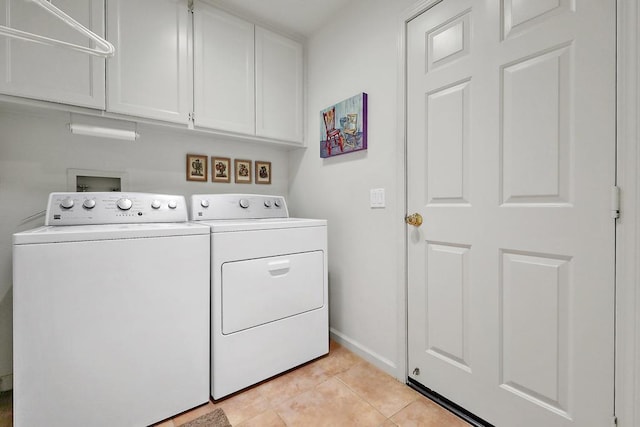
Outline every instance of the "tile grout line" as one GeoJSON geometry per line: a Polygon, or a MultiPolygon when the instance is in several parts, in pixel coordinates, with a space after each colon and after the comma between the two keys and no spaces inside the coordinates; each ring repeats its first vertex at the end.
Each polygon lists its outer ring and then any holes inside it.
{"type": "MultiPolygon", "coordinates": [[[[317,367],[328,377],[323,380],[309,388],[302,390],[294,395],[284,400],[274,404],[271,399],[262,392],[260,392],[261,397],[265,399],[268,405],[268,409],[273,411],[283,423],[284,425],[288,427],[288,425],[284,419],[282,418],[281,413],[277,410],[277,406],[283,405],[287,402],[313,390],[336,376],[330,376],[326,370],[319,366],[317,367]]],[[[318,360],[316,360],[303,366],[310,366],[318,360]]],[[[254,417],[252,419],[260,415],[260,413],[254,417]]],[[[250,420],[244,420],[243,423],[248,421],[250,420]]],[[[297,369],[301,367],[295,368],[297,369]]],[[[263,411],[263,413],[267,411],[263,411]]]]}
{"type": "MultiPolygon", "coordinates": [[[[338,377],[338,375],[347,371],[351,368],[335,375],[336,379],[337,379],[364,401],[375,409],[384,416],[388,420],[392,422],[391,418],[396,415],[409,406],[419,400],[423,396],[416,392],[413,399],[392,414],[388,417],[380,411],[370,402],[364,397],[360,395],[357,391],[350,387],[348,384],[338,377]]],[[[399,381],[392,377],[389,377],[408,389],[413,391],[411,388],[399,381]]],[[[359,365],[364,364],[371,363],[364,360],[358,363],[353,365],[352,368],[359,365]]],[[[380,371],[382,375],[388,375],[384,371],[380,371]]],[[[378,369],[375,365],[371,365],[375,368],[378,369]]]]}
{"type": "Polygon", "coordinates": [[[386,421],[390,421],[393,422],[391,419],[384,414],[370,402],[362,396],[360,394],[347,384],[341,379],[337,375],[332,378],[334,378],[341,383],[359,399],[370,407],[384,417],[386,421]]]}

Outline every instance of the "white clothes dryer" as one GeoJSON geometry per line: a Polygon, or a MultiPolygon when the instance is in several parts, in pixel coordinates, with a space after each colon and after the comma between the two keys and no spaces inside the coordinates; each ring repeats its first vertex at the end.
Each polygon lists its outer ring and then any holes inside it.
{"type": "Polygon", "coordinates": [[[211,228],[211,395],[216,400],[328,353],[329,345],[327,269],[327,220],[290,218],[284,197],[241,194],[192,195],[191,206],[191,219],[211,228]]]}
{"type": "Polygon", "coordinates": [[[133,193],[54,193],[49,196],[45,226],[13,235],[14,341],[14,426],[19,427],[44,426],[142,426],[149,425],[209,401],[209,228],[188,222],[187,206],[183,196],[133,193]]]}

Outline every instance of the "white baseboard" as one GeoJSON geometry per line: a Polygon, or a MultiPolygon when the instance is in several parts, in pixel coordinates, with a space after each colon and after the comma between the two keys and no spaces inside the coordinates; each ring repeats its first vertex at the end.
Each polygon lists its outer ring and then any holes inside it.
{"type": "Polygon", "coordinates": [[[384,357],[334,328],[330,328],[330,337],[336,342],[377,367],[405,384],[407,378],[404,378],[404,373],[400,373],[397,364],[390,360],[384,357]]]}

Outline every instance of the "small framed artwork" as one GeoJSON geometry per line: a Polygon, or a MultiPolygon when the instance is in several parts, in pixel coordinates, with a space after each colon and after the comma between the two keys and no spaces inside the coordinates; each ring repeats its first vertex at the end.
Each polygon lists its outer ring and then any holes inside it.
{"type": "Polygon", "coordinates": [[[211,156],[212,172],[212,182],[230,183],[231,174],[231,159],[224,157],[219,157],[211,156]]]}
{"type": "Polygon", "coordinates": [[[234,163],[235,167],[235,183],[245,183],[250,184],[252,181],[252,175],[251,171],[252,165],[252,160],[247,160],[235,159],[234,163]]]}
{"type": "Polygon", "coordinates": [[[208,156],[205,155],[187,154],[186,159],[186,179],[189,181],[193,181],[208,182],[208,156]]]}
{"type": "Polygon", "coordinates": [[[271,184],[271,162],[263,161],[255,161],[255,184],[271,184]]]}

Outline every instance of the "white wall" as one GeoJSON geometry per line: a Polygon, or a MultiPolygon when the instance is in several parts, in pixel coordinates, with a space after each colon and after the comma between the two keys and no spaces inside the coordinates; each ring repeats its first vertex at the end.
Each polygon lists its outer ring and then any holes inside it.
{"type": "Polygon", "coordinates": [[[55,191],[67,191],[67,168],[128,172],[130,191],[181,194],[187,197],[193,193],[242,192],[287,195],[288,183],[288,152],[257,144],[227,141],[211,136],[146,125],[137,126],[141,137],[136,143],[73,135],[68,132],[69,114],[49,111],[32,112],[18,111],[5,107],[0,113],[0,205],[2,209],[0,224],[0,378],[12,373],[12,233],[43,225],[43,217],[25,223],[23,219],[45,209],[48,193],[55,191]],[[186,153],[214,155],[272,162],[272,185],[187,182],[185,178],[186,153]]]}
{"type": "Polygon", "coordinates": [[[397,118],[399,41],[400,19],[407,8],[414,4],[414,0],[363,0],[352,3],[310,39],[307,46],[307,139],[309,147],[306,151],[292,152],[290,158],[290,199],[293,215],[327,218],[329,225],[329,269],[330,323],[333,336],[400,380],[405,378],[404,312],[404,283],[399,279],[402,275],[401,243],[404,239],[403,196],[398,190],[402,185],[398,180],[398,139],[397,118]],[[319,158],[320,124],[320,110],[360,92],[368,93],[368,150],[325,159],[319,158]],[[369,191],[373,188],[384,188],[386,192],[386,209],[369,208],[369,191]]]}

